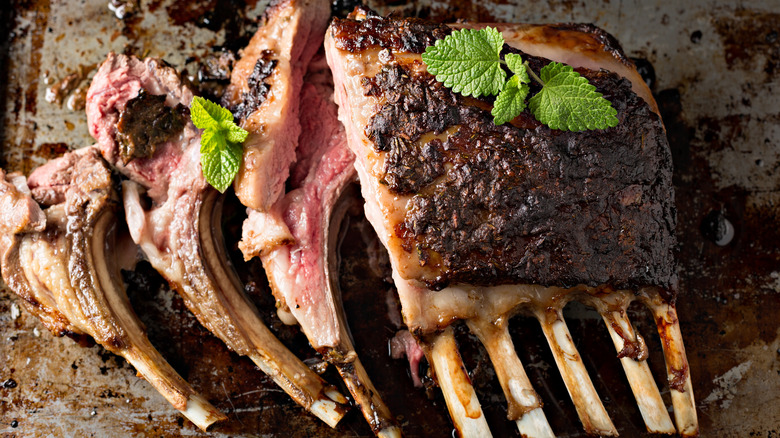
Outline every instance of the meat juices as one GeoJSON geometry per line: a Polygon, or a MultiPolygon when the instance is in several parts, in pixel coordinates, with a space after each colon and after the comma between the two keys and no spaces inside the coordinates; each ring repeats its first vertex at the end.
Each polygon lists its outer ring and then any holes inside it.
{"type": "MultiPolygon", "coordinates": [[[[145,116],[127,117],[126,111],[140,106],[131,103],[148,95],[165,97],[165,106],[175,110],[181,105],[188,107],[193,96],[173,69],[154,59],[144,60],[112,53],[99,69],[87,94],[87,110],[91,133],[97,140],[103,156],[130,180],[122,186],[128,226],[133,239],[140,247],[154,268],[160,272],[179,293],[187,306],[204,326],[234,351],[251,359],[298,403],[333,427],[344,416],[346,399],[289,351],[264,325],[255,308],[243,293],[242,287],[226,256],[221,235],[221,205],[218,192],[207,184],[202,174],[200,163],[200,134],[188,117],[174,136],[159,136],[161,142],[155,146],[153,154],[147,157],[134,157],[125,163],[120,142],[126,137],[119,129],[117,119],[147,120],[145,116]]],[[[170,118],[170,112],[153,106],[146,106],[162,118],[170,118]]],[[[133,132],[132,126],[127,126],[128,132],[133,132]]]]}
{"type": "Polygon", "coordinates": [[[264,23],[240,55],[223,100],[250,135],[244,145],[244,160],[235,182],[236,194],[248,210],[239,245],[246,259],[260,256],[279,309],[279,317],[288,324],[299,324],[312,346],[337,368],[372,429],[378,436],[397,436],[400,432],[395,420],[371,382],[354,349],[336,285],[331,280],[328,263],[331,217],[334,205],[344,189],[354,178],[354,154],[347,148],[343,127],[337,119],[331,76],[322,53],[314,54],[320,49],[330,15],[330,4],[324,1],[284,0],[272,4],[265,12],[264,23]]]}
{"type": "Polygon", "coordinates": [[[149,341],[126,295],[119,271],[115,240],[120,203],[110,171],[97,150],[92,147],[64,155],[35,170],[26,182],[23,176],[7,177],[0,169],[0,206],[5,215],[0,222],[0,251],[3,277],[11,289],[22,299],[21,303],[56,335],[88,335],[108,350],[123,357],[179,411],[204,431],[214,422],[226,420],[225,416],[194,390],[165,360],[149,341]]]}
{"type": "Polygon", "coordinates": [[[578,133],[550,130],[525,112],[504,126],[493,125],[490,98],[476,99],[456,95],[427,73],[419,54],[452,31],[449,27],[412,19],[381,18],[363,8],[344,20],[335,20],[325,37],[326,53],[333,73],[340,120],[346,125],[348,144],[355,154],[367,216],[389,252],[406,324],[422,345],[445,396],[454,423],[464,436],[490,435],[475,393],[462,366],[449,324],[463,319],[486,347],[508,402],[508,416],[527,436],[554,436],[541,409],[541,401],[529,383],[507,331],[507,319],[521,311],[539,319],[586,432],[610,436],[617,434],[593,386],[565,325],[561,309],[574,298],[597,308],[606,321],[649,431],[674,434],[675,430],[646,363],[646,346],[625,315],[628,304],[636,298],[648,305],[655,316],[663,342],[678,432],[685,436],[696,436],[698,429],[687,363],[675,311],[677,288],[671,155],[652,97],[613,38],[594,27],[570,25],[500,25],[508,45],[503,52],[519,53],[536,72],[551,59],[570,63],[615,105],[620,123],[616,128],[578,133]]]}

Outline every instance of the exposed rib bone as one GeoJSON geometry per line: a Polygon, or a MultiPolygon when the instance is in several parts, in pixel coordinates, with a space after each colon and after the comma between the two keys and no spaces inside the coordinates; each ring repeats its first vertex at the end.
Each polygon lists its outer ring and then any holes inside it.
{"type": "MultiPolygon", "coordinates": [[[[334,346],[330,346],[320,349],[324,357],[336,367],[372,430],[378,437],[393,438],[400,438],[402,434],[389,408],[383,401],[356,353],[344,310],[338,277],[334,276],[330,267],[338,265],[338,230],[348,210],[354,201],[349,195],[340,197],[340,202],[326,202],[323,208],[323,222],[321,228],[324,234],[321,240],[323,245],[321,253],[324,257],[323,281],[323,291],[335,315],[338,339],[334,346]]],[[[352,177],[351,172],[349,178],[342,181],[332,195],[337,198],[346,188],[352,177]]]]}
{"type": "Polygon", "coordinates": [[[587,295],[581,300],[596,308],[604,320],[614,344],[639,408],[648,430],[653,433],[674,434],[675,430],[648,365],[646,361],[648,355],[647,348],[643,339],[634,329],[626,314],[628,306],[635,296],[631,291],[615,291],[604,295],[587,295]]]}
{"type": "Polygon", "coordinates": [[[452,327],[447,327],[443,332],[434,338],[430,346],[430,353],[431,363],[438,383],[441,388],[452,419],[456,428],[462,437],[488,437],[492,436],[473,387],[464,366],[455,341],[452,327]]]}
{"type": "MultiPolygon", "coordinates": [[[[3,249],[3,274],[10,287],[31,304],[42,299],[48,304],[47,311],[58,318],[41,318],[45,325],[56,334],[61,335],[63,326],[52,321],[65,320],[69,326],[67,330],[74,334],[86,334],[110,351],[127,359],[144,379],[198,427],[205,431],[212,424],[227,418],[200,395],[170,366],[149,341],[124,291],[114,249],[117,200],[109,172],[96,150],[85,149],[51,162],[39,170],[39,183],[51,184],[48,176],[74,175],[65,188],[37,187],[50,201],[57,202],[46,210],[46,231],[41,228],[24,230],[24,234],[8,235],[1,225],[4,242],[14,241],[12,246],[3,249]]],[[[0,190],[0,196],[9,197],[8,193],[0,190]]],[[[4,183],[0,170],[0,185],[4,183]]]]}
{"type": "MultiPolygon", "coordinates": [[[[227,307],[235,312],[236,322],[245,332],[246,339],[251,343],[251,351],[246,353],[255,363],[294,399],[332,427],[338,423],[346,411],[343,405],[348,401],[337,391],[310,369],[282,344],[261,321],[254,307],[241,292],[237,278],[228,265],[221,233],[214,232],[221,222],[221,204],[219,194],[211,189],[204,197],[199,230],[206,268],[223,294],[227,307]]],[[[233,347],[226,341],[229,347],[233,347]]]]}
{"type": "Polygon", "coordinates": [[[694,437],[699,435],[698,422],[688,363],[683,342],[675,306],[662,298],[660,291],[656,288],[648,288],[640,292],[643,301],[652,311],[662,343],[664,353],[676,424],[678,433],[684,437],[694,437]]]}
{"type": "Polygon", "coordinates": [[[540,322],[545,335],[551,348],[554,358],[586,432],[599,435],[618,436],[617,432],[608,415],[596,391],[573,341],[567,326],[563,318],[561,308],[540,308],[534,309],[534,314],[540,322]]]}
{"type": "Polygon", "coordinates": [[[508,331],[506,317],[501,317],[492,323],[479,319],[472,319],[467,321],[469,328],[480,340],[486,348],[508,403],[507,415],[508,419],[516,421],[519,432],[523,435],[531,438],[538,437],[551,437],[555,436],[541,408],[542,402],[530,382],[519,358],[514,349],[513,343],[508,331]]]}
{"type": "Polygon", "coordinates": [[[131,236],[148,258],[152,266],[166,278],[201,324],[238,354],[248,356],[297,402],[333,426],[344,416],[345,408],[339,402],[345,399],[315,373],[307,367],[270,332],[245,294],[237,276],[224,255],[219,209],[215,202],[217,194],[207,183],[201,170],[200,157],[200,131],[187,119],[182,120],[181,131],[153,148],[156,152],[142,158],[126,156],[117,140],[118,119],[127,111],[128,102],[149,98],[138,90],[166,96],[165,103],[168,107],[188,106],[193,98],[190,89],[182,85],[178,72],[156,59],[140,59],[111,53],[99,69],[87,94],[87,110],[91,133],[98,140],[102,154],[119,171],[129,178],[123,189],[126,217],[131,236]],[[146,189],[151,202],[141,202],[141,186],[146,189]]]}

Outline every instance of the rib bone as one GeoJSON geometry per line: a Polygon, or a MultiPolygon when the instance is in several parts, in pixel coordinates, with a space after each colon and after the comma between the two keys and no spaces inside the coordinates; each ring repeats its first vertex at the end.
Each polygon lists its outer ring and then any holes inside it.
{"type": "Polygon", "coordinates": [[[519,358],[516,353],[508,331],[506,317],[501,317],[492,323],[479,319],[474,319],[467,321],[468,327],[480,340],[486,348],[505,395],[508,403],[507,419],[516,421],[519,432],[523,435],[529,437],[551,437],[555,436],[541,408],[542,402],[530,382],[519,358]]]}
{"type": "Polygon", "coordinates": [[[534,308],[534,313],[541,324],[544,333],[551,348],[554,358],[586,432],[600,435],[617,436],[617,432],[608,415],[595,389],[577,349],[573,342],[567,326],[563,318],[561,306],[549,308],[534,308]]]}
{"type": "Polygon", "coordinates": [[[442,390],[451,417],[456,428],[462,437],[488,437],[492,436],[473,387],[464,366],[455,341],[452,327],[447,327],[441,334],[436,335],[428,347],[432,366],[438,383],[442,390]]]}
{"type": "Polygon", "coordinates": [[[602,295],[584,295],[582,301],[596,308],[603,318],[612,339],[643,418],[648,430],[653,433],[673,434],[675,430],[648,365],[646,360],[648,355],[647,348],[643,339],[634,329],[627,316],[627,307],[636,296],[630,291],[615,291],[602,295]]]}
{"type": "Polygon", "coordinates": [[[201,170],[200,157],[200,133],[189,119],[182,120],[179,132],[159,144],[150,156],[134,157],[120,156],[120,146],[117,141],[118,118],[126,115],[128,101],[163,95],[167,109],[190,105],[192,93],[181,81],[175,70],[154,59],[143,60],[111,53],[96,74],[87,96],[87,110],[91,132],[99,142],[102,154],[121,172],[131,180],[124,183],[123,195],[127,221],[132,238],[141,248],[153,267],[163,275],[182,297],[187,306],[205,327],[238,354],[248,356],[298,403],[333,427],[345,414],[344,398],[291,352],[268,330],[251,302],[244,294],[237,276],[228,263],[221,238],[220,208],[215,199],[219,196],[206,182],[201,170]],[[141,201],[141,191],[146,191],[151,203],[141,201]]]}
{"type": "Polygon", "coordinates": [[[646,288],[639,292],[642,300],[650,309],[656,321],[659,335],[661,337],[675,417],[678,434],[685,437],[694,437],[699,435],[698,424],[688,362],[686,356],[675,305],[662,297],[661,291],[657,288],[646,288]]]}
{"type": "MultiPolygon", "coordinates": [[[[167,278],[184,299],[185,303],[203,325],[231,349],[241,355],[246,355],[297,402],[333,428],[346,412],[343,404],[346,400],[283,345],[270,331],[261,320],[254,306],[243,293],[234,272],[228,269],[224,256],[218,256],[222,236],[215,232],[220,222],[212,222],[219,214],[219,209],[215,208],[217,192],[209,190],[203,196],[203,204],[191,209],[186,206],[179,206],[176,214],[180,216],[172,225],[169,231],[179,247],[176,251],[163,254],[155,248],[154,235],[141,229],[131,230],[134,239],[149,257],[151,264],[167,278]],[[202,254],[202,258],[189,256],[202,254]]],[[[125,207],[129,215],[141,216],[150,215],[146,222],[155,222],[154,214],[167,215],[172,213],[162,208],[148,212],[142,210],[138,184],[131,182],[124,182],[125,207]]]]}
{"type": "MultiPolygon", "coordinates": [[[[14,242],[3,250],[3,275],[11,288],[24,299],[23,303],[37,315],[44,311],[54,317],[40,318],[54,334],[86,334],[110,351],[127,359],[146,380],[178,410],[204,431],[212,424],[227,418],[200,395],[170,366],[149,341],[124,292],[114,250],[117,199],[109,171],[95,149],[88,148],[53,161],[36,171],[31,178],[33,193],[52,203],[45,211],[45,228],[16,227],[19,234],[6,234],[8,224],[3,224],[3,242],[14,242]],[[52,181],[65,175],[69,181],[52,181]],[[37,306],[37,302],[46,302],[46,307],[37,306]],[[32,181],[39,174],[35,186],[32,181]],[[66,322],[66,327],[56,321],[66,322]]],[[[3,180],[0,196],[6,199],[14,189],[3,180]]],[[[33,200],[27,195],[17,192],[15,196],[33,200]]],[[[29,203],[34,210],[40,211],[37,204],[29,203]]]]}
{"type": "MultiPolygon", "coordinates": [[[[322,271],[324,282],[321,293],[326,295],[335,315],[338,337],[332,346],[321,347],[321,351],[328,362],[334,364],[367,421],[376,435],[385,438],[398,438],[402,436],[400,428],[375,387],[356,352],[344,311],[338,279],[332,273],[330,266],[338,266],[338,230],[349,208],[352,204],[351,197],[345,195],[340,197],[340,201],[325,202],[322,229],[325,234],[322,239],[323,246],[321,254],[325,265],[322,271]]],[[[354,177],[354,171],[350,162],[349,178],[342,182],[333,197],[347,190],[346,186],[354,177]]]]}

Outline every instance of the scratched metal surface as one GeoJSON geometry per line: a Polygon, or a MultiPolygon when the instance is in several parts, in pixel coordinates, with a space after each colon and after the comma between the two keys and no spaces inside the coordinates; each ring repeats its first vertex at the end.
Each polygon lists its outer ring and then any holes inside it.
{"type": "MultiPolygon", "coordinates": [[[[703,437],[777,436],[780,432],[780,202],[780,105],[776,104],[780,80],[780,5],[770,0],[680,2],[608,0],[594,4],[570,0],[539,2],[505,0],[492,4],[453,0],[416,2],[388,1],[378,6],[430,18],[538,22],[579,21],[596,23],[617,37],[629,55],[649,61],[656,73],[653,88],[663,112],[675,158],[681,287],[679,306],[703,437]],[[725,246],[714,245],[700,230],[704,217],[717,210],[735,225],[735,238],[725,246]]],[[[28,172],[47,158],[91,142],[77,99],[108,50],[158,56],[194,76],[198,63],[216,45],[239,46],[253,30],[264,2],[200,0],[186,3],[166,0],[119,2],[137,8],[122,21],[101,0],[59,1],[33,0],[0,2],[0,104],[0,164],[4,169],[28,172]],[[76,83],[52,103],[46,100],[48,89],[73,73],[76,83]]],[[[7,288],[0,289],[0,437],[92,436],[203,436],[171,407],[121,359],[96,346],[81,345],[68,338],[53,338],[34,318],[19,308],[7,288]]],[[[148,327],[151,340],[176,369],[231,419],[209,435],[213,436],[367,436],[371,433],[354,411],[333,431],[300,410],[248,361],[228,352],[220,342],[203,330],[151,269],[144,265],[126,278],[135,308],[148,327]]],[[[349,219],[340,270],[347,311],[359,351],[382,394],[410,436],[450,436],[452,430],[441,396],[413,389],[403,361],[388,358],[385,345],[396,329],[387,309],[393,305],[392,287],[385,280],[388,268],[365,221],[357,213],[349,219]],[[381,256],[370,264],[367,253],[381,256]]],[[[575,304],[567,309],[571,328],[607,408],[623,436],[644,436],[643,427],[607,334],[594,312],[575,304]]],[[[564,437],[584,435],[539,331],[531,321],[513,321],[515,345],[544,401],[554,429],[564,437]]],[[[462,332],[463,352],[496,436],[516,434],[505,419],[502,396],[482,350],[462,332]]],[[[301,334],[277,320],[258,264],[240,267],[250,293],[273,330],[304,359],[317,361],[301,334]]],[[[663,367],[651,320],[638,308],[633,317],[652,347],[651,368],[660,377],[663,367]]],[[[226,229],[234,234],[240,222],[240,209],[233,209],[226,229]]],[[[337,377],[330,369],[325,377],[335,384],[337,377]]]]}

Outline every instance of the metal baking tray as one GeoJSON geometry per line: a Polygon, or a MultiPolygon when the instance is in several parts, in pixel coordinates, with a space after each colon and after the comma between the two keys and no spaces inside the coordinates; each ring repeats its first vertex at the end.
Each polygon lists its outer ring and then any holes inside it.
{"type": "MultiPolygon", "coordinates": [[[[678,307],[693,380],[702,435],[724,437],[780,435],[780,152],[780,36],[780,5],[770,0],[664,2],[660,0],[583,2],[565,0],[473,2],[456,0],[402,1],[373,2],[378,9],[446,21],[458,19],[512,22],[591,22],[612,33],[645,72],[662,110],[674,156],[681,290],[678,307]],[[732,240],[721,247],[709,239],[712,218],[727,219],[736,230],[732,240]]],[[[48,158],[92,143],[79,102],[96,68],[110,50],[163,58],[197,83],[199,63],[217,48],[239,49],[256,28],[265,1],[167,0],[14,0],[0,5],[0,167],[27,173],[48,158]]],[[[0,435],[4,437],[129,436],[203,436],[145,382],[135,377],[133,367],[100,347],[50,335],[36,319],[19,308],[11,291],[0,288],[0,435]]],[[[150,266],[142,264],[126,277],[132,302],[159,350],[190,383],[229,416],[229,422],[214,429],[210,436],[372,436],[356,409],[332,430],[298,407],[248,360],[234,355],[198,324],[150,266]]],[[[345,236],[338,268],[348,317],[358,350],[377,387],[409,437],[450,437],[453,432],[441,394],[413,387],[405,361],[389,358],[387,343],[397,329],[397,307],[386,258],[357,207],[341,231],[345,236]]],[[[601,397],[623,437],[647,435],[605,328],[595,312],[574,303],[565,310],[574,336],[601,397]]],[[[542,398],[553,429],[563,437],[585,436],[537,324],[518,317],[512,323],[515,346],[542,398]]],[[[517,435],[513,425],[505,419],[504,399],[483,350],[461,329],[458,339],[496,437],[517,435]]],[[[265,321],[290,348],[313,365],[319,360],[297,328],[279,322],[260,265],[238,263],[249,294],[262,310],[265,321]]],[[[659,344],[650,316],[638,307],[631,316],[651,346],[651,367],[669,404],[659,344]]],[[[226,230],[235,235],[241,222],[242,209],[228,202],[226,230]]],[[[340,381],[332,368],[324,376],[334,384],[340,381]]]]}

